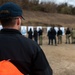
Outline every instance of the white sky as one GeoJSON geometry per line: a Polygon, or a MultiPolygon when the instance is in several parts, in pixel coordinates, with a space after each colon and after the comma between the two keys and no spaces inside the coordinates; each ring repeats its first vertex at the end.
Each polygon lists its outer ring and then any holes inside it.
{"type": "Polygon", "coordinates": [[[66,3],[66,2],[71,5],[75,6],[75,0],[40,0],[38,1],[50,2],[48,1],[53,2],[54,2],[58,4],[62,3],[66,3]]]}

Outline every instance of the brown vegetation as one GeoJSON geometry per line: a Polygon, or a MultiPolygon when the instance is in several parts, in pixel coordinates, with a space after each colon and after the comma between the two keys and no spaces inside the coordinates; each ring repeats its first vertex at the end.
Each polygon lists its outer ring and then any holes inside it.
{"type": "Polygon", "coordinates": [[[29,26],[27,25],[32,26],[30,25],[35,26],[53,26],[51,25],[58,26],[71,27],[75,27],[75,16],[73,15],[57,14],[58,13],[49,13],[34,11],[24,11],[24,15],[25,19],[23,22],[23,25],[29,26]]]}

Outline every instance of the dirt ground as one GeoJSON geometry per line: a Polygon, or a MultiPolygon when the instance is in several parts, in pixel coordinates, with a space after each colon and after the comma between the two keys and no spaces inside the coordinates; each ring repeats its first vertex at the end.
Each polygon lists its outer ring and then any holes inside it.
{"type": "Polygon", "coordinates": [[[51,46],[53,45],[48,45],[48,39],[44,36],[42,37],[44,37],[43,41],[43,45],[41,47],[43,50],[47,58],[49,63],[53,70],[53,75],[75,75],[75,44],[65,44],[65,36],[63,36],[63,43],[56,46],[55,45],[51,46]]]}

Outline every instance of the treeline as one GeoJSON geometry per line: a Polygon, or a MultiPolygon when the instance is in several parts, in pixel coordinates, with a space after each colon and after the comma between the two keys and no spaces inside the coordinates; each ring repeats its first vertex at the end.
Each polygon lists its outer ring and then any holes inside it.
{"type": "Polygon", "coordinates": [[[69,5],[66,3],[65,3],[58,5],[54,3],[51,2],[47,3],[43,2],[39,3],[39,0],[0,0],[0,5],[4,4],[2,3],[11,2],[9,1],[14,2],[20,5],[23,9],[27,10],[40,11],[50,13],[57,13],[68,14],[75,15],[75,7],[71,5],[69,5]]]}

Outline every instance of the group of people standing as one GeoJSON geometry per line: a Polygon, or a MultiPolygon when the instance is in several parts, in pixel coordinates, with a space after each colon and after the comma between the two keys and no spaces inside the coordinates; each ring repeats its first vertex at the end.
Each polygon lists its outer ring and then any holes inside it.
{"type": "Polygon", "coordinates": [[[51,27],[48,32],[47,34],[49,42],[48,45],[51,45],[49,44],[53,45],[53,42],[56,46],[57,45],[56,38],[56,34],[58,38],[58,44],[61,43],[62,43],[62,35],[63,33],[61,29],[60,30],[60,26],[57,32],[56,31],[54,28],[55,27],[51,27]]]}
{"type": "MultiPolygon", "coordinates": [[[[49,42],[48,41],[49,46],[51,44],[52,46],[55,42],[55,45],[57,45],[56,38],[56,34],[58,37],[58,44],[61,43],[62,43],[62,31],[59,26],[59,29],[57,33],[54,27],[51,27],[47,33],[48,38],[49,42]]],[[[42,38],[43,32],[43,31],[40,27],[38,31],[37,30],[35,27],[33,32],[31,28],[30,29],[28,32],[28,38],[33,39],[34,37],[34,40],[38,43],[39,42],[39,45],[42,45],[42,40],[43,36],[42,38]],[[38,40],[39,37],[39,41],[38,40]]]]}
{"type": "MultiPolygon", "coordinates": [[[[62,37],[63,33],[61,29],[60,28],[59,26],[57,33],[56,30],[53,28],[55,27],[51,28],[49,29],[51,30],[49,30],[47,35],[49,40],[49,43],[47,44],[52,44],[53,46],[53,40],[55,44],[55,45],[63,43],[62,42],[62,37]],[[57,40],[59,41],[56,41],[56,35],[58,39],[57,40]]],[[[75,29],[74,28],[70,29],[69,27],[65,30],[66,42],[64,43],[68,44],[72,43],[73,45],[75,42],[75,29]]]]}
{"type": "Polygon", "coordinates": [[[42,45],[42,39],[43,31],[40,27],[38,32],[36,28],[35,27],[33,32],[31,28],[30,29],[30,30],[28,32],[28,38],[33,39],[34,37],[34,42],[35,40],[38,44],[38,37],[39,39],[39,45],[42,45]]]}
{"type": "MultiPolygon", "coordinates": [[[[55,27],[51,27],[48,31],[47,33],[48,41],[48,45],[53,45],[57,46],[57,44],[62,44],[62,38],[63,32],[59,26],[57,31],[56,32],[55,27]]],[[[38,45],[42,45],[42,41],[43,37],[42,38],[43,32],[43,31],[40,27],[38,31],[37,30],[35,27],[33,32],[31,28],[30,29],[28,32],[28,38],[33,39],[38,43],[40,44],[38,45]],[[38,40],[39,38],[39,42],[38,40]]],[[[69,26],[65,31],[65,33],[63,33],[67,36],[65,37],[66,39],[65,43],[68,44],[69,43],[70,45],[71,41],[73,44],[75,41],[75,29],[70,30],[69,26]]]]}

